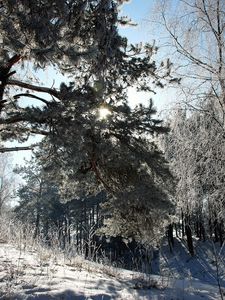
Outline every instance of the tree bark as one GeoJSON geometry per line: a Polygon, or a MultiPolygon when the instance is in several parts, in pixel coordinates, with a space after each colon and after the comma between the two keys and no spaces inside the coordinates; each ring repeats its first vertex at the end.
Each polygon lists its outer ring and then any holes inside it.
{"type": "Polygon", "coordinates": [[[168,243],[170,248],[170,252],[172,252],[174,245],[173,229],[173,224],[171,224],[168,226],[167,233],[168,239],[168,243]]]}
{"type": "Polygon", "coordinates": [[[185,227],[185,231],[187,238],[187,244],[189,252],[192,255],[190,256],[194,256],[194,249],[193,245],[192,232],[190,225],[186,224],[185,227]]]}

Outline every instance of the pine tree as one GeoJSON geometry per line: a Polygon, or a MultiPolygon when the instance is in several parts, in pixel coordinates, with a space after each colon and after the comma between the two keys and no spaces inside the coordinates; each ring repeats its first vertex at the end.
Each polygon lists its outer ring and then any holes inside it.
{"type": "Polygon", "coordinates": [[[153,56],[158,49],[148,44],[144,45],[129,45],[127,39],[118,34],[118,24],[126,24],[130,22],[118,14],[120,6],[124,1],[105,0],[53,1],[39,1],[33,2],[22,0],[18,1],[16,6],[8,0],[1,5],[0,27],[2,48],[1,52],[2,66],[9,65],[11,54],[15,52],[18,58],[4,74],[1,89],[2,93],[1,136],[2,140],[15,139],[22,142],[27,140],[30,135],[39,134],[44,136],[38,155],[46,172],[57,182],[64,199],[71,199],[77,196],[96,193],[104,189],[108,190],[111,221],[118,229],[112,231],[116,234],[120,232],[127,236],[133,235],[145,239],[150,236],[154,225],[159,229],[174,208],[171,199],[172,181],[168,166],[153,141],[154,134],[168,131],[153,115],[155,111],[151,99],[148,107],[138,106],[133,110],[127,105],[127,89],[133,85],[139,90],[153,92],[154,86],[164,87],[169,76],[170,67],[158,68],[153,56]],[[32,61],[34,67],[44,69],[48,66],[54,66],[59,72],[64,73],[70,78],[70,83],[61,83],[59,89],[38,86],[19,80],[12,79],[14,64],[18,65],[27,60],[32,61]],[[19,101],[25,97],[40,102],[42,106],[22,106],[19,101]],[[12,96],[6,93],[11,86],[27,90],[12,96]],[[98,114],[103,110],[108,112],[107,119],[98,114]],[[41,97],[35,92],[42,92],[49,96],[41,97]]]}
{"type": "Polygon", "coordinates": [[[17,219],[21,220],[24,224],[28,224],[33,225],[34,231],[33,238],[40,237],[41,234],[43,238],[47,238],[49,229],[57,230],[59,220],[63,217],[65,213],[64,208],[60,200],[58,192],[57,187],[50,183],[46,177],[43,173],[40,165],[33,158],[30,162],[26,162],[26,166],[21,167],[17,167],[14,172],[21,175],[23,179],[23,184],[21,184],[18,190],[17,195],[19,200],[15,210],[16,215],[17,219]]]}

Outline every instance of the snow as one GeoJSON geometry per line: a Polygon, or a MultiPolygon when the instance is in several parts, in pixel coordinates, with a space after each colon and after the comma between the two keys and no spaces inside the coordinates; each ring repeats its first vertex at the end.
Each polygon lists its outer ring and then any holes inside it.
{"type": "MultiPolygon", "coordinates": [[[[221,299],[217,283],[209,275],[206,279],[202,276],[201,280],[196,277],[190,276],[182,279],[183,273],[178,269],[175,274],[167,274],[169,269],[175,271],[175,266],[180,264],[180,259],[184,257],[184,253],[181,253],[182,248],[182,244],[177,245],[178,251],[176,255],[169,254],[165,247],[163,251],[169,265],[166,271],[166,266],[160,263],[162,275],[147,275],[143,273],[133,272],[87,261],[85,261],[82,257],[76,256],[67,260],[63,253],[59,254],[39,246],[24,249],[22,245],[16,247],[7,243],[0,243],[0,299],[20,300],[37,299],[43,300],[53,299],[68,300],[72,299],[87,300],[100,300],[119,299],[134,300],[138,299],[149,300],[157,300],[161,299],[176,300],[186,300],[221,299]]],[[[182,267],[182,271],[186,268],[193,268],[197,260],[189,257],[189,261],[186,260],[186,265],[182,267]]]]}

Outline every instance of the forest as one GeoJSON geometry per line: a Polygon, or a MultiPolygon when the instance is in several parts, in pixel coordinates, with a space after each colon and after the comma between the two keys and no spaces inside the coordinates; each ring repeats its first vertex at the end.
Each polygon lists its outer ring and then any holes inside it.
{"type": "MultiPolygon", "coordinates": [[[[225,299],[225,2],[221,0],[151,0],[151,9],[144,18],[154,38],[135,43],[127,30],[140,27],[128,16],[123,14],[129,6],[134,14],[138,0],[5,0],[0,2],[0,299],[144,299],[191,299],[225,299]],[[13,153],[26,153],[28,158],[20,165],[13,163],[13,153]],[[157,102],[165,103],[161,111],[157,110],[157,102]]],[[[144,6],[149,1],[139,0],[144,6]]]]}

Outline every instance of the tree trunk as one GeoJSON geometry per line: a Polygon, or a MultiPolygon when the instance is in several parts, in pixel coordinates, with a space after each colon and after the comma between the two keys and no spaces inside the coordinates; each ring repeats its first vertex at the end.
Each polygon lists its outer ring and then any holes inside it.
{"type": "Polygon", "coordinates": [[[209,223],[209,229],[210,239],[212,239],[212,235],[213,229],[211,217],[210,216],[209,223]]]}
{"type": "Polygon", "coordinates": [[[217,220],[216,218],[213,224],[214,226],[213,225],[214,231],[214,241],[217,242],[219,241],[219,232],[218,231],[219,227],[218,229],[219,225],[217,220]]]}
{"type": "Polygon", "coordinates": [[[200,235],[203,241],[205,242],[206,238],[204,225],[202,221],[200,223],[200,235]]]}
{"type": "Polygon", "coordinates": [[[179,229],[177,225],[179,225],[177,223],[173,226],[175,226],[176,237],[179,238],[179,236],[178,229],[179,229]]]}
{"type": "Polygon", "coordinates": [[[182,233],[182,237],[183,239],[185,235],[184,224],[184,215],[182,210],[181,213],[181,223],[182,233]]]}
{"type": "Polygon", "coordinates": [[[192,233],[190,225],[186,224],[185,227],[185,231],[187,238],[187,244],[189,252],[192,255],[190,256],[194,256],[194,249],[193,244],[192,233]]]}
{"type": "Polygon", "coordinates": [[[219,224],[219,229],[218,227],[219,234],[219,238],[221,248],[222,247],[224,240],[223,236],[224,228],[224,226],[222,220],[219,224]]]}
{"type": "Polygon", "coordinates": [[[40,218],[39,205],[37,208],[37,212],[35,224],[35,229],[33,237],[33,239],[36,239],[39,235],[40,231],[39,228],[40,222],[40,218]]]}
{"type": "Polygon", "coordinates": [[[170,252],[172,252],[174,245],[173,229],[173,224],[171,224],[168,226],[167,233],[168,239],[168,243],[170,248],[170,252]]]}

